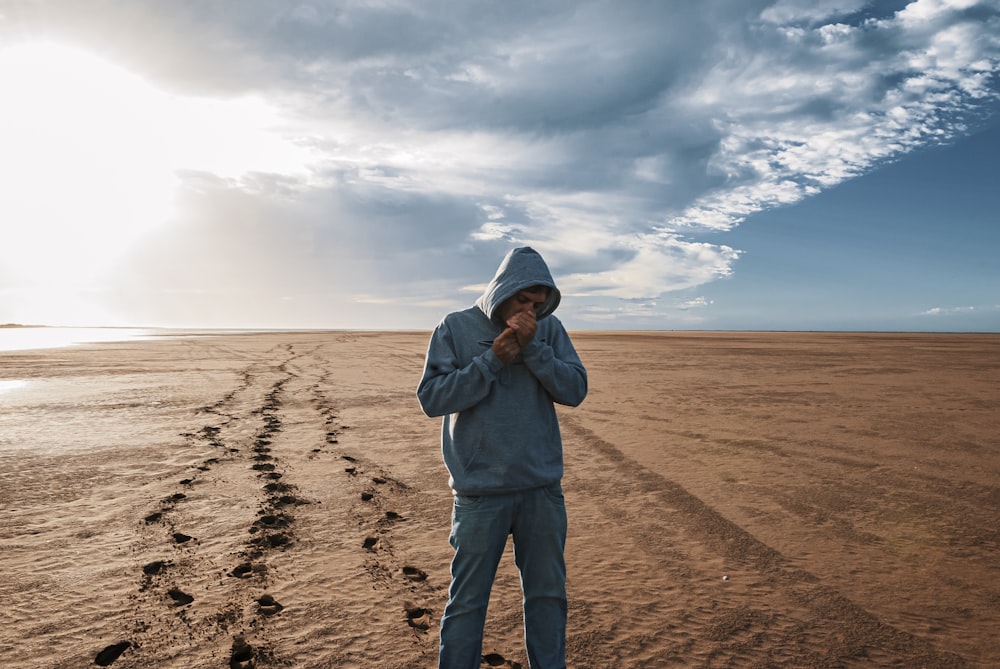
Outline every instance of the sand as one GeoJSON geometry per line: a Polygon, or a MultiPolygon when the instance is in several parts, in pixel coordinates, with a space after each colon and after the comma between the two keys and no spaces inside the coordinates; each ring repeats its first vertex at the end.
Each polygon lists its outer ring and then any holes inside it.
{"type": "MultiPolygon", "coordinates": [[[[448,581],[450,496],[438,449],[439,421],[422,416],[414,396],[428,333],[288,333],[191,337],[0,354],[0,381],[7,381],[0,404],[0,667],[316,667],[358,668],[433,667],[448,581]]],[[[1000,667],[1000,345],[999,335],[728,333],[574,333],[590,375],[591,393],[581,408],[561,410],[567,469],[564,484],[570,519],[568,665],[575,668],[668,667],[1000,667]]],[[[486,630],[484,666],[527,667],[522,641],[518,580],[509,553],[501,564],[486,630]]]]}

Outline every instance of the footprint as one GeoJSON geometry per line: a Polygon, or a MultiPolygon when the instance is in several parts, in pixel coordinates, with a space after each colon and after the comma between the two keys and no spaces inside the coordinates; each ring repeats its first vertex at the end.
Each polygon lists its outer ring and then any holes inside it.
{"type": "Polygon", "coordinates": [[[122,655],[124,651],[131,647],[132,643],[128,641],[124,641],[116,644],[110,645],[105,648],[98,653],[95,659],[95,663],[99,666],[109,666],[122,655]]]}
{"type": "Polygon", "coordinates": [[[506,665],[510,666],[513,669],[520,669],[521,667],[520,663],[514,662],[509,663],[503,656],[497,653],[490,653],[482,656],[482,662],[491,667],[498,667],[506,665]]]}
{"type": "Polygon", "coordinates": [[[181,532],[176,532],[172,534],[172,536],[175,542],[179,544],[182,543],[186,543],[194,538],[181,532]]]}
{"type": "Polygon", "coordinates": [[[158,560],[149,563],[143,566],[143,573],[148,576],[157,575],[163,572],[168,567],[173,563],[169,561],[158,560]]]}
{"type": "Polygon", "coordinates": [[[287,535],[282,533],[276,533],[272,534],[268,534],[256,537],[250,543],[260,546],[274,548],[287,545],[291,542],[291,538],[287,535]]]}
{"type": "Polygon", "coordinates": [[[431,622],[431,611],[425,608],[411,605],[407,603],[405,609],[408,625],[413,628],[421,630],[429,630],[431,622]]]}
{"type": "Polygon", "coordinates": [[[268,529],[283,528],[288,527],[292,521],[292,517],[282,513],[274,514],[266,513],[256,520],[251,528],[251,533],[255,533],[259,528],[268,529]]]}
{"type": "Polygon", "coordinates": [[[253,565],[250,563],[242,563],[229,572],[229,576],[237,578],[243,578],[253,574],[253,565]]]}
{"type": "Polygon", "coordinates": [[[167,593],[174,601],[176,607],[184,606],[193,602],[194,597],[176,588],[171,588],[167,593]]]}
{"type": "Polygon", "coordinates": [[[363,501],[369,501],[373,499],[374,495],[373,493],[369,492],[362,492],[360,496],[363,501]]]}
{"type": "Polygon", "coordinates": [[[421,581],[426,580],[427,576],[426,572],[418,568],[411,566],[403,566],[402,571],[404,577],[412,581],[421,581]]]}
{"type": "Polygon", "coordinates": [[[263,594],[258,600],[258,612],[263,615],[268,616],[274,615],[280,612],[284,607],[279,603],[269,594],[263,594]]]}
{"type": "Polygon", "coordinates": [[[403,517],[398,513],[394,511],[387,511],[385,514],[385,518],[390,521],[403,520],[403,517]]]}
{"type": "Polygon", "coordinates": [[[290,485],[282,483],[269,483],[264,486],[264,490],[268,492],[288,492],[292,490],[292,488],[290,485]]]}
{"type": "Polygon", "coordinates": [[[231,669],[251,669],[253,666],[254,652],[252,646],[245,641],[242,637],[237,637],[233,640],[229,665],[231,669]]]}
{"type": "Polygon", "coordinates": [[[363,547],[365,550],[374,551],[374,550],[378,543],[378,539],[375,537],[366,537],[363,542],[363,547]]]}

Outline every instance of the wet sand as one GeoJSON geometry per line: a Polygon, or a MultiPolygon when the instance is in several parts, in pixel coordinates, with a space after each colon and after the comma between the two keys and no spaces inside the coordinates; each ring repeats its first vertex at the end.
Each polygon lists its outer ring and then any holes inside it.
{"type": "MultiPolygon", "coordinates": [[[[0,401],[0,667],[328,667],[370,669],[435,666],[438,627],[448,584],[450,494],[438,449],[439,420],[423,417],[414,397],[428,333],[290,333],[191,337],[0,354],[0,381],[9,381],[0,401]]],[[[763,333],[587,333],[572,335],[590,374],[591,393],[581,408],[561,410],[567,469],[564,485],[570,517],[568,666],[579,669],[621,667],[1000,667],[995,631],[1000,628],[1000,335],[763,333]]],[[[518,577],[508,553],[501,565],[487,623],[484,666],[524,667],[518,577]]]]}

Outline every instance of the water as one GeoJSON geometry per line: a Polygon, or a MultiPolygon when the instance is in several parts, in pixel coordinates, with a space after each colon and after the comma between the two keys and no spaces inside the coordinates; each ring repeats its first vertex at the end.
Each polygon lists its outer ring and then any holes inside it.
{"type": "Polygon", "coordinates": [[[4,352],[37,349],[58,348],[87,343],[123,341],[137,339],[150,339],[155,331],[150,329],[128,328],[89,328],[67,327],[8,327],[0,329],[0,355],[4,352]]]}
{"type": "Polygon", "coordinates": [[[9,391],[25,386],[27,382],[23,380],[10,380],[0,379],[0,394],[9,391]]]}
{"type": "Polygon", "coordinates": [[[32,327],[31,327],[0,328],[0,396],[27,386],[28,382],[22,379],[6,378],[4,374],[3,354],[7,352],[40,349],[61,348],[85,343],[110,342],[151,338],[155,331],[149,329],[127,328],[32,327]]]}

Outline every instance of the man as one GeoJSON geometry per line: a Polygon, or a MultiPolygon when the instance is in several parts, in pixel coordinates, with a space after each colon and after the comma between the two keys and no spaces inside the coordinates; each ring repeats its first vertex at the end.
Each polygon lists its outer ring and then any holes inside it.
{"type": "Polygon", "coordinates": [[[454,496],[450,542],[454,550],[449,597],[441,623],[439,669],[478,669],[481,659],[483,632],[492,584],[509,534],[513,536],[515,562],[520,572],[524,599],[525,640],[531,669],[564,669],[565,661],[566,602],[564,548],[568,522],[560,483],[563,473],[562,445],[554,403],[578,406],[587,393],[587,374],[561,322],[551,315],[560,302],[560,294],[542,257],[528,246],[510,251],[475,306],[447,315],[432,333],[417,397],[427,416],[443,416],[442,451],[454,496]]]}

